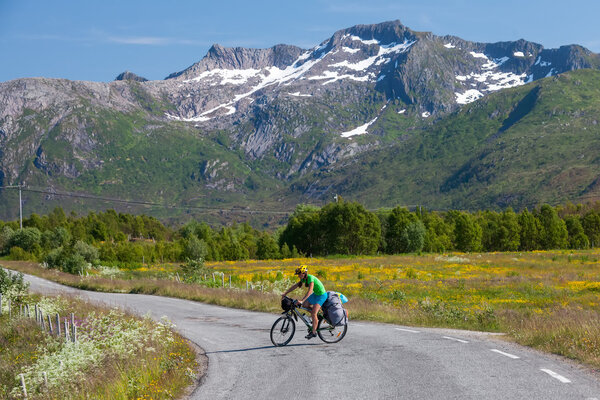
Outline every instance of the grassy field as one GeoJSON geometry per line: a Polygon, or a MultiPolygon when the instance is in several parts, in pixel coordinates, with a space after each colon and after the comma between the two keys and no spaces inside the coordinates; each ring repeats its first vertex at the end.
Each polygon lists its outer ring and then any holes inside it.
{"type": "Polygon", "coordinates": [[[20,316],[17,308],[10,319],[6,309],[0,317],[0,399],[23,399],[20,377],[22,373],[27,389],[27,398],[34,399],[168,399],[181,397],[195,381],[198,368],[195,353],[188,342],[171,330],[171,324],[167,321],[157,324],[148,318],[143,319],[130,316],[117,309],[108,310],[70,297],[41,297],[37,294],[18,297],[19,304],[38,305],[48,314],[59,313],[64,316],[74,312],[78,339],[75,343],[43,332],[34,319],[20,316]],[[42,379],[45,372],[46,382],[42,379]]]}
{"type": "Polygon", "coordinates": [[[45,270],[34,264],[22,262],[1,262],[8,267],[41,276],[85,289],[166,295],[234,307],[274,312],[279,310],[278,294],[294,282],[293,271],[300,264],[308,264],[310,273],[319,276],[328,290],[340,291],[351,299],[347,306],[351,318],[417,326],[444,327],[501,332],[505,332],[507,339],[576,360],[600,370],[600,249],[579,251],[552,251],[540,252],[461,254],[457,253],[350,258],[302,259],[208,263],[200,283],[184,283],[177,280],[184,275],[178,265],[149,265],[130,270],[96,269],[97,276],[81,277],[45,270]],[[220,273],[225,275],[225,289],[219,288],[223,282],[220,273]],[[229,275],[233,285],[229,290],[229,275]],[[251,289],[246,292],[246,281],[251,289]]]}

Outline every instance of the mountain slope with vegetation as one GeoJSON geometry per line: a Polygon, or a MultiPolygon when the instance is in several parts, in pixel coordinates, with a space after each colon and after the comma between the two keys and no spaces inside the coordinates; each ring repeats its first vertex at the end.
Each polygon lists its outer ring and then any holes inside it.
{"type": "MultiPolygon", "coordinates": [[[[374,25],[360,25],[338,31],[311,50],[281,44],[268,49],[226,48],[215,44],[201,61],[160,81],[148,81],[129,72],[108,83],[32,78],[0,83],[0,186],[22,184],[43,192],[25,192],[25,213],[49,211],[59,204],[69,210],[116,208],[182,220],[189,214],[218,210],[208,218],[213,222],[229,222],[237,217],[217,211],[223,209],[291,211],[299,201],[324,204],[337,192],[371,207],[400,204],[422,204],[432,208],[481,208],[558,203],[597,195],[596,146],[599,56],[575,44],[550,50],[529,41],[474,43],[455,37],[413,31],[396,20],[374,25]],[[132,200],[135,205],[61,195],[55,193],[81,192],[98,197],[132,200]]],[[[15,191],[0,190],[0,217],[15,218],[15,191]]],[[[246,214],[254,224],[282,224],[282,215],[259,216],[246,214]]]]}
{"type": "MultiPolygon", "coordinates": [[[[484,208],[491,205],[501,208],[508,206],[517,208],[532,207],[545,201],[555,203],[571,200],[597,198],[600,194],[600,152],[600,71],[580,70],[541,80],[527,85],[493,94],[467,106],[424,129],[408,132],[388,147],[362,155],[352,160],[306,178],[294,187],[297,192],[327,194],[341,193],[374,206],[385,206],[393,199],[402,204],[427,206],[438,209],[460,208],[469,209],[484,208]]],[[[382,124],[394,125],[403,116],[390,113],[382,124]]]]}

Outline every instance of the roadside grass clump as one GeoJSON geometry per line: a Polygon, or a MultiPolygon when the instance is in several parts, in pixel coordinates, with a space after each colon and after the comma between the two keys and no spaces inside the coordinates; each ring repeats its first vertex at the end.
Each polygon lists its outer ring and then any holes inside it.
{"type": "Polygon", "coordinates": [[[139,398],[170,399],[180,396],[196,379],[198,368],[195,352],[186,341],[173,331],[174,326],[166,319],[157,322],[148,317],[136,318],[118,309],[104,309],[75,298],[39,296],[21,292],[15,297],[15,290],[3,292],[3,312],[0,318],[0,399],[18,399],[23,397],[20,376],[24,377],[29,399],[124,399],[139,398]],[[34,319],[19,315],[17,304],[28,305],[32,309],[36,305],[47,315],[75,313],[77,330],[77,341],[73,342],[42,331],[34,319]],[[10,298],[12,305],[12,317],[9,319],[7,302],[10,298]]]}

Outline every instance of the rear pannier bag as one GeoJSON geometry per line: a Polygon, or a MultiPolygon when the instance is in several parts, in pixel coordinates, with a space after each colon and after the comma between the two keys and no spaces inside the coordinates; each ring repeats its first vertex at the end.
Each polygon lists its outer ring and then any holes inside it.
{"type": "Polygon", "coordinates": [[[347,324],[347,314],[342,306],[342,302],[337,292],[329,291],[327,300],[324,303],[322,307],[325,316],[330,323],[335,326],[342,326],[347,324]]]}

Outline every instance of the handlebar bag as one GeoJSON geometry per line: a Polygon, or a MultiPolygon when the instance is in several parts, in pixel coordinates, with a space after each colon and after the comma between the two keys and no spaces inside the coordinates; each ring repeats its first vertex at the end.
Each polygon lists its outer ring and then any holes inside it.
{"type": "Polygon", "coordinates": [[[290,298],[285,297],[285,298],[282,299],[281,304],[283,311],[288,311],[292,308],[293,302],[294,301],[290,298]]]}

